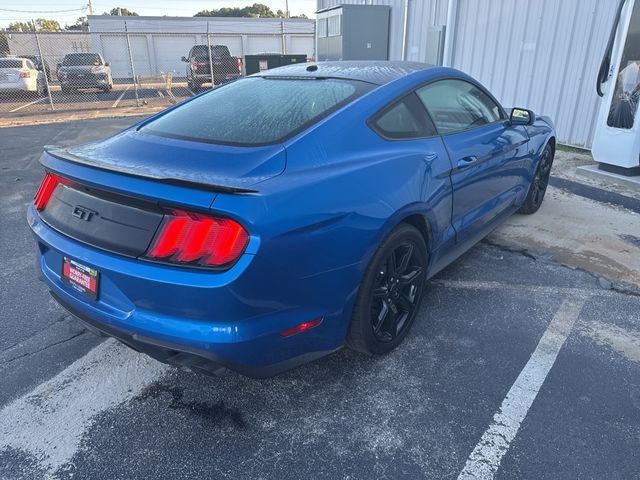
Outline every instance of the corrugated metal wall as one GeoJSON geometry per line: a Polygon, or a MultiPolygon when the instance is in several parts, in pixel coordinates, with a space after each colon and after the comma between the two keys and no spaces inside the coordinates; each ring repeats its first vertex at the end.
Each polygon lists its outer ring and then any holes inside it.
{"type": "MultiPolygon", "coordinates": [[[[426,27],[447,24],[447,10],[450,2],[456,5],[454,25],[446,25],[451,31],[452,48],[451,66],[462,70],[477,78],[498,97],[504,105],[528,107],[540,114],[549,115],[556,124],[559,140],[566,144],[589,147],[592,140],[600,101],[595,92],[595,78],[613,19],[618,0],[409,0],[406,51],[407,60],[425,61],[426,27]]],[[[405,0],[317,0],[319,9],[346,3],[391,5],[390,59],[402,59],[402,38],[405,0]]]]}
{"type": "Polygon", "coordinates": [[[555,121],[559,141],[566,144],[589,147],[592,141],[600,98],[595,94],[595,78],[613,20],[618,0],[458,0],[456,23],[454,29],[452,66],[470,74],[479,80],[496,95],[504,105],[528,107],[540,114],[548,115],[555,121]]]}

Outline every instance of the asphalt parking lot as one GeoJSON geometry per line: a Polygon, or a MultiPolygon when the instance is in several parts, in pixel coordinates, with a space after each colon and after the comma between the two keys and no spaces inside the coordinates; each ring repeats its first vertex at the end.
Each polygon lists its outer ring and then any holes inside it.
{"type": "MultiPolygon", "coordinates": [[[[165,85],[159,83],[139,85],[137,89],[132,83],[125,83],[115,84],[113,89],[108,92],[102,92],[95,89],[87,89],[69,93],[63,93],[55,82],[50,87],[55,111],[105,110],[139,106],[168,106],[198,93],[188,88],[184,82],[177,82],[169,88],[165,85]]],[[[50,101],[47,95],[41,97],[25,92],[0,92],[0,112],[9,117],[22,115],[37,112],[45,112],[50,110],[50,101]]]]}
{"type": "Polygon", "coordinates": [[[175,478],[179,477],[292,479],[309,478],[507,478],[640,478],[640,295],[616,289],[588,272],[482,243],[431,281],[415,327],[403,345],[385,358],[370,358],[345,350],[272,379],[252,380],[230,372],[214,379],[167,367],[87,331],[52,300],[36,277],[33,244],[24,214],[43,174],[37,160],[43,145],[82,143],[113,133],[137,119],[105,119],[0,129],[0,265],[0,479],[54,478],[175,478]]]}

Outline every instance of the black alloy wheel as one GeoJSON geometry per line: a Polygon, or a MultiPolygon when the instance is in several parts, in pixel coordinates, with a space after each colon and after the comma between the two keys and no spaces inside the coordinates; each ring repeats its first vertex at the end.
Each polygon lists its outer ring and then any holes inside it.
{"type": "Polygon", "coordinates": [[[536,212],[542,204],[548,186],[553,160],[553,151],[550,145],[547,145],[544,150],[538,163],[533,180],[526,198],[518,213],[531,214],[536,212]]]}
{"type": "Polygon", "coordinates": [[[354,308],[347,339],[348,346],[363,353],[374,354],[383,354],[392,350],[400,344],[409,331],[417,314],[423,294],[426,280],[427,250],[423,236],[413,225],[401,224],[384,239],[371,261],[363,278],[354,308]]]}
{"type": "Polygon", "coordinates": [[[417,247],[412,241],[406,241],[396,247],[378,269],[376,285],[372,291],[371,312],[371,323],[374,335],[379,342],[390,342],[400,335],[409,324],[408,320],[413,317],[417,304],[418,294],[423,286],[424,270],[416,253],[417,247]]]}

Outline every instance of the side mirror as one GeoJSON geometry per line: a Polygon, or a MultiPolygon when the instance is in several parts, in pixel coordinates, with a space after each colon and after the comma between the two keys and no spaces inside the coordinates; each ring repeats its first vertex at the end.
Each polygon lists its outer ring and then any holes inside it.
{"type": "Polygon", "coordinates": [[[513,108],[510,117],[510,121],[512,125],[530,125],[534,123],[535,119],[535,115],[533,111],[527,109],[519,108],[513,108]]]}
{"type": "Polygon", "coordinates": [[[181,59],[182,62],[188,62],[188,59],[184,56],[182,56],[181,59]]]}
{"type": "Polygon", "coordinates": [[[106,67],[110,66],[110,62],[106,62],[105,61],[104,66],[108,66],[106,67]]]}

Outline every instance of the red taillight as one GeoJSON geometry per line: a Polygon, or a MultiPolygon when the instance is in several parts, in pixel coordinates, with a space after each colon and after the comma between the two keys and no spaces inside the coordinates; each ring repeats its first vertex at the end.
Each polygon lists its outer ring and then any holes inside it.
{"type": "Polygon", "coordinates": [[[214,267],[226,265],[237,259],[243,251],[248,241],[248,235],[245,229],[238,223],[231,219],[219,218],[177,210],[174,210],[167,214],[146,255],[147,258],[181,264],[195,264],[214,267]]]}
{"type": "Polygon", "coordinates": [[[199,66],[198,62],[194,62],[193,61],[192,66],[195,72],[196,71],[197,71],[199,66]]]}
{"type": "Polygon", "coordinates": [[[20,78],[30,78],[31,74],[31,72],[29,71],[20,71],[20,78]]]}
{"type": "Polygon", "coordinates": [[[287,337],[304,331],[312,328],[318,325],[322,322],[322,318],[318,318],[316,319],[302,323],[290,329],[281,332],[279,336],[287,337]]]}
{"type": "Polygon", "coordinates": [[[35,206],[37,210],[41,210],[45,208],[51,197],[56,187],[59,183],[68,184],[68,181],[54,174],[46,173],[38,190],[35,196],[34,201],[35,206]]]}
{"type": "Polygon", "coordinates": [[[238,72],[241,72],[242,63],[240,58],[237,58],[236,60],[236,64],[238,72]]]}

